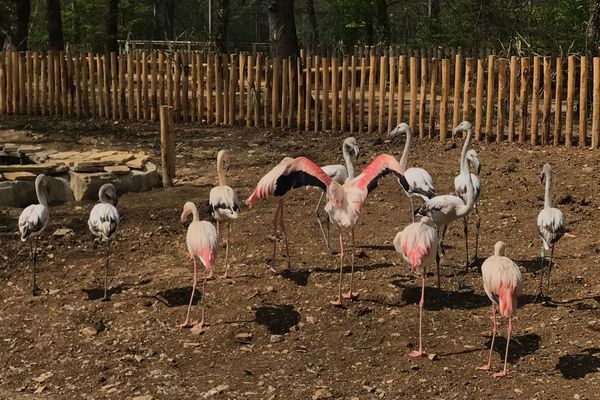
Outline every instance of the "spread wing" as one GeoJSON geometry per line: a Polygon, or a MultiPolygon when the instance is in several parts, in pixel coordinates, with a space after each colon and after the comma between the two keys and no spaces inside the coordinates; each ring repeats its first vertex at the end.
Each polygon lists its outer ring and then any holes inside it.
{"type": "Polygon", "coordinates": [[[350,184],[365,192],[370,193],[377,187],[379,179],[385,175],[392,174],[397,177],[399,182],[407,192],[409,189],[409,185],[403,174],[403,170],[397,160],[392,156],[385,154],[381,154],[374,159],[363,171],[363,172],[350,182],[350,184]]]}

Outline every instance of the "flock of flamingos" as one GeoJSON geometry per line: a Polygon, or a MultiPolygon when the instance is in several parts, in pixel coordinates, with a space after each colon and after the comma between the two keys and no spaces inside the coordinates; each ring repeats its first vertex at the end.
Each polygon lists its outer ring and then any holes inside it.
{"type": "MultiPolygon", "coordinates": [[[[430,173],[421,168],[406,168],[411,142],[410,129],[406,123],[399,124],[390,134],[392,141],[400,134],[406,134],[405,147],[400,161],[387,154],[380,154],[356,177],[351,152],[357,157],[359,150],[356,138],[347,138],[343,144],[343,156],[347,165],[332,165],[321,167],[306,157],[286,157],[259,180],[255,190],[245,202],[250,208],[259,200],[274,196],[279,200],[273,223],[275,237],[279,229],[283,235],[289,268],[291,268],[283,214],[285,196],[293,189],[310,186],[319,188],[323,192],[316,208],[316,217],[328,249],[333,252],[329,240],[329,222],[333,223],[339,232],[340,273],[338,290],[332,304],[340,307],[344,299],[355,299],[360,293],[355,290],[353,278],[355,254],[354,237],[355,227],[369,193],[376,189],[379,178],[389,174],[395,176],[413,204],[413,198],[421,198],[423,203],[412,215],[413,222],[395,236],[393,243],[396,250],[411,267],[411,271],[420,267],[422,280],[419,325],[419,349],[410,353],[412,357],[424,356],[422,340],[422,319],[425,291],[426,267],[436,264],[438,288],[440,284],[439,264],[446,227],[452,222],[462,218],[467,239],[467,217],[475,210],[477,233],[479,237],[479,218],[476,207],[481,187],[478,177],[480,165],[477,153],[469,149],[472,137],[471,123],[464,121],[454,129],[453,134],[467,132],[460,159],[460,173],[455,180],[455,194],[437,195],[430,173]],[[344,257],[343,232],[350,232],[352,245],[349,290],[342,292],[344,257]],[[319,212],[324,195],[326,198],[327,234],[323,229],[319,212]],[[413,221],[416,214],[422,216],[418,222],[413,221]],[[471,163],[475,168],[476,174],[470,172],[471,163]]],[[[238,218],[240,206],[236,193],[226,182],[225,170],[229,167],[228,151],[220,150],[217,159],[218,185],[211,190],[209,200],[216,225],[200,219],[199,211],[193,202],[184,203],[181,221],[193,219],[187,230],[187,247],[193,263],[193,286],[185,320],[179,327],[190,327],[190,311],[197,283],[198,262],[202,263],[205,270],[201,286],[204,300],[207,279],[212,277],[219,244],[221,224],[227,222],[227,234],[225,256],[225,278],[229,268],[229,238],[231,221],[238,218]]],[[[493,255],[485,260],[481,267],[484,289],[492,303],[493,335],[487,364],[479,368],[489,372],[496,329],[496,311],[508,318],[506,351],[503,370],[493,375],[499,377],[507,375],[507,361],[512,325],[512,318],[517,306],[517,298],[522,289],[522,277],[518,266],[505,255],[505,244],[499,240],[495,245],[493,255]]],[[[539,298],[547,302],[554,245],[565,232],[565,219],[561,211],[552,207],[552,167],[545,164],[539,178],[545,181],[545,198],[544,207],[537,217],[537,227],[542,243],[539,298]],[[544,295],[544,253],[550,250],[550,259],[547,266],[547,285],[544,295]]],[[[104,184],[99,191],[99,201],[90,212],[88,226],[97,241],[106,244],[104,271],[104,300],[107,300],[107,277],[110,243],[119,225],[119,214],[117,208],[117,193],[113,184],[104,184]]],[[[22,241],[29,241],[32,270],[32,292],[36,295],[35,270],[36,259],[35,240],[44,231],[49,219],[49,209],[47,199],[47,176],[38,175],[34,183],[39,204],[33,204],[24,209],[19,218],[18,225],[22,241]]],[[[277,244],[274,240],[272,263],[276,260],[277,244]]],[[[204,304],[202,306],[200,328],[204,325],[204,304]]],[[[466,248],[466,267],[469,268],[468,246],[466,248]]]]}

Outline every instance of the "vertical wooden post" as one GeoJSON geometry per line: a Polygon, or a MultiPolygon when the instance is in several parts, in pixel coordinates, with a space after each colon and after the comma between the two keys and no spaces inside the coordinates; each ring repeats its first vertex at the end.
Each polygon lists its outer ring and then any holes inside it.
{"type": "Polygon", "coordinates": [[[378,126],[377,130],[379,135],[383,134],[384,126],[384,117],[385,111],[386,93],[387,69],[388,62],[387,57],[384,55],[380,57],[379,82],[379,92],[378,115],[378,126]]]}
{"type": "Polygon", "coordinates": [[[189,97],[190,75],[190,52],[183,52],[181,61],[182,65],[182,96],[181,100],[182,104],[183,119],[186,123],[190,121],[190,106],[189,97]]]}
{"type": "Polygon", "coordinates": [[[448,102],[450,87],[450,64],[449,59],[442,59],[442,93],[440,107],[440,141],[445,142],[447,135],[447,124],[448,102]]]}
{"type": "Polygon", "coordinates": [[[254,113],[254,127],[260,127],[260,107],[261,103],[262,73],[262,57],[260,53],[256,55],[256,67],[254,83],[253,87],[254,95],[253,107],[254,113]]]}
{"type": "MultiPolygon", "coordinates": [[[[38,115],[40,112],[40,55],[36,52],[32,53],[33,85],[33,107],[32,105],[34,115],[38,115]]],[[[0,63],[2,62],[0,57],[0,63]]]]}
{"type": "Polygon", "coordinates": [[[552,75],[550,61],[550,57],[544,57],[544,104],[542,120],[542,144],[545,145],[549,144],[550,134],[550,116],[551,110],[552,90],[552,75]]]}
{"type": "MultiPolygon", "coordinates": [[[[209,125],[213,123],[214,113],[213,90],[214,68],[214,54],[209,53],[207,59],[207,70],[206,91],[206,95],[207,111],[206,120],[209,125]]],[[[244,83],[242,80],[242,86],[244,83]]]]}
{"type": "Polygon", "coordinates": [[[358,130],[359,134],[363,132],[365,124],[365,91],[366,79],[367,61],[366,57],[361,57],[361,72],[360,76],[359,97],[359,107],[358,130]]]}
{"type": "Polygon", "coordinates": [[[18,53],[14,52],[10,52],[9,55],[10,59],[9,66],[9,79],[7,91],[9,92],[10,99],[9,101],[11,113],[15,115],[18,114],[18,95],[19,91],[18,74],[18,53]]]}
{"type": "MultiPolygon", "coordinates": [[[[219,54],[215,54],[214,57],[215,90],[216,105],[215,110],[215,123],[218,125],[222,123],[223,119],[223,89],[222,62],[222,58],[219,54]]],[[[250,89],[248,92],[250,93],[250,89]]]]}
{"type": "Polygon", "coordinates": [[[465,61],[465,80],[463,86],[463,107],[462,120],[471,120],[471,107],[472,87],[471,82],[473,78],[473,58],[468,57],[465,61]]]}
{"type": "Polygon", "coordinates": [[[98,116],[102,118],[106,115],[104,113],[103,86],[104,81],[103,76],[103,68],[101,55],[98,53],[96,57],[97,82],[97,94],[98,116]]]}
{"type": "Polygon", "coordinates": [[[32,53],[29,51],[25,51],[25,59],[26,81],[26,109],[25,111],[27,115],[32,115],[33,93],[33,84],[32,61],[32,53]]]}
{"type": "Polygon", "coordinates": [[[13,72],[12,63],[12,53],[8,51],[4,53],[6,58],[6,104],[7,114],[13,114],[12,91],[13,72]]]}
{"type": "MultiPolygon", "coordinates": [[[[254,83],[254,56],[250,54],[247,58],[247,66],[248,70],[247,77],[247,90],[246,113],[246,127],[252,127],[252,117],[253,113],[252,106],[252,99],[254,83]]],[[[284,60],[284,70],[285,72],[285,67],[287,60],[284,60]]]]}
{"type": "Polygon", "coordinates": [[[312,94],[312,58],[308,56],[306,63],[305,70],[306,68],[305,77],[306,84],[305,89],[305,109],[304,128],[307,132],[310,128],[311,103],[313,103],[312,94]]]}
{"type": "Polygon", "coordinates": [[[0,115],[7,115],[6,86],[6,77],[5,60],[7,53],[0,51],[0,115]]]}
{"type": "MultiPolygon", "coordinates": [[[[272,99],[271,118],[272,128],[276,128],[278,125],[279,99],[280,98],[279,87],[279,79],[280,61],[278,57],[274,57],[273,60],[272,90],[271,101],[272,99]]],[[[318,77],[318,65],[317,63],[316,74],[317,79],[318,77]]],[[[317,122],[315,122],[315,131],[317,131],[317,122]]],[[[240,76],[242,76],[242,72],[240,72],[240,76]]],[[[243,67],[240,65],[240,69],[243,67]]],[[[317,93],[318,96],[318,90],[317,93]]]]}
{"type": "Polygon", "coordinates": [[[389,95],[387,121],[387,132],[389,133],[394,128],[393,123],[393,118],[396,89],[395,90],[396,82],[396,57],[390,52],[389,63],[389,95]]]}
{"type": "Polygon", "coordinates": [[[500,142],[504,140],[504,109],[505,95],[506,63],[506,58],[498,58],[498,89],[497,112],[497,133],[496,142],[500,143],[500,142]]]}
{"type": "Polygon", "coordinates": [[[568,58],[568,66],[567,89],[567,103],[565,129],[565,143],[567,147],[571,147],[572,143],[573,133],[573,122],[574,100],[575,76],[575,72],[576,68],[575,63],[575,56],[571,55],[568,58]]]}
{"type": "MultiPolygon", "coordinates": [[[[220,71],[223,81],[222,87],[223,93],[223,111],[222,124],[225,126],[229,125],[229,86],[230,88],[229,71],[231,70],[231,66],[229,64],[229,58],[227,54],[220,54],[220,65],[221,63],[220,71]]],[[[190,108],[194,108],[191,105],[190,108]]]]}
{"type": "Polygon", "coordinates": [[[111,83],[112,91],[112,119],[118,119],[118,73],[117,60],[117,56],[116,52],[111,52],[110,55],[111,74],[111,78],[112,84],[111,83]]]}
{"type": "Polygon", "coordinates": [[[289,99],[287,115],[287,122],[286,127],[291,129],[293,122],[293,113],[296,107],[294,103],[296,98],[296,89],[297,89],[296,85],[296,81],[294,73],[294,60],[292,57],[288,57],[288,77],[289,99]]]}
{"type": "Polygon", "coordinates": [[[600,144],[600,57],[593,57],[593,104],[592,127],[592,148],[597,149],[600,144]]]}
{"type": "MultiPolygon", "coordinates": [[[[236,54],[230,54],[229,57],[229,91],[228,98],[229,108],[228,106],[229,116],[228,118],[229,122],[229,126],[233,126],[235,123],[235,105],[236,87],[236,83],[238,75],[237,71],[237,67],[236,63],[238,62],[239,58],[236,54]]],[[[265,120],[265,127],[267,127],[267,123],[265,120]]],[[[265,112],[265,118],[266,116],[266,111],[265,112]]],[[[265,76],[265,80],[267,79],[265,76]]]]}
{"type": "Polygon", "coordinates": [[[161,156],[162,168],[162,175],[163,187],[173,187],[173,179],[175,176],[175,135],[173,127],[173,107],[167,106],[161,106],[160,111],[161,156]]]}
{"type": "MultiPolygon", "coordinates": [[[[189,54],[190,60],[190,73],[191,77],[190,88],[191,93],[190,112],[190,120],[192,123],[197,121],[198,101],[197,95],[198,87],[198,73],[197,60],[198,60],[196,51],[189,54]]],[[[153,91],[151,88],[151,92],[153,91]]],[[[154,78],[154,76],[151,77],[154,78]]]]}
{"type": "Polygon", "coordinates": [[[460,93],[462,73],[462,56],[460,53],[455,55],[454,86],[453,111],[453,117],[452,128],[456,127],[460,122],[459,120],[460,116],[460,93]]]}
{"type": "Polygon", "coordinates": [[[90,83],[89,76],[89,62],[86,57],[89,57],[89,52],[86,56],[86,53],[81,53],[81,68],[82,90],[82,112],[85,117],[91,116],[90,100],[89,95],[90,91],[89,87],[90,83]]]}
{"type": "Polygon", "coordinates": [[[355,125],[356,117],[355,119],[356,109],[356,92],[357,80],[356,76],[357,68],[357,56],[352,54],[351,59],[351,67],[350,72],[351,76],[350,83],[350,100],[349,113],[350,133],[353,134],[355,130],[355,125]]]}
{"type": "Polygon", "coordinates": [[[580,87],[579,112],[579,147],[587,147],[587,96],[588,74],[588,60],[587,56],[582,56],[580,63],[580,87]]]}
{"type": "Polygon", "coordinates": [[[508,132],[508,137],[509,143],[513,143],[514,139],[515,123],[515,112],[517,85],[517,56],[512,56],[510,60],[510,71],[509,94],[509,109],[508,132]]]}
{"type": "Polygon", "coordinates": [[[410,57],[410,100],[409,121],[409,125],[411,132],[415,132],[416,117],[417,103],[417,97],[418,83],[417,72],[418,66],[416,57],[410,57]]]}
{"type": "MultiPolygon", "coordinates": [[[[289,68],[288,64],[289,60],[286,58],[282,58],[282,70],[281,74],[282,78],[281,97],[281,111],[279,124],[280,128],[284,128],[288,109],[289,89],[288,85],[289,81],[288,68],[289,68]]],[[[328,107],[325,103],[323,107],[328,107]]],[[[250,64],[250,57],[248,57],[249,61],[250,64]]]]}
{"type": "Polygon", "coordinates": [[[376,70],[376,56],[373,48],[371,48],[369,68],[369,88],[368,111],[368,133],[372,133],[374,131],[375,115],[374,116],[375,110],[374,111],[375,104],[375,96],[376,70]]]}
{"type": "MultiPolygon", "coordinates": [[[[16,53],[18,58],[19,80],[19,113],[24,115],[26,112],[27,93],[26,90],[26,65],[25,56],[22,56],[21,53],[16,53]]],[[[65,86],[66,84],[66,78],[65,80],[65,86]]]]}
{"type": "MultiPolygon", "coordinates": [[[[90,111],[92,115],[97,115],[96,87],[96,77],[95,66],[96,66],[93,53],[87,52],[87,57],[89,77],[89,91],[90,111]]],[[[50,61],[48,61],[48,65],[50,65],[50,61]]]]}
{"type": "Polygon", "coordinates": [[[540,74],[540,56],[534,56],[533,61],[533,71],[532,94],[532,99],[531,122],[531,137],[530,141],[531,145],[537,145],[538,141],[538,125],[539,103],[539,96],[540,74]]]}
{"type": "MultiPolygon", "coordinates": [[[[271,124],[270,119],[272,98],[271,100],[272,90],[271,86],[273,81],[272,72],[272,59],[268,57],[265,61],[265,74],[264,81],[265,79],[264,98],[264,128],[269,127],[271,124]]],[[[311,60],[309,58],[307,66],[307,74],[311,73],[310,72],[310,64],[311,60]]],[[[307,106],[309,109],[310,105],[310,97],[307,97],[307,106]]],[[[308,126],[306,128],[308,131],[308,126]]]]}
{"type": "Polygon", "coordinates": [[[296,126],[297,130],[300,130],[303,124],[304,114],[304,87],[305,85],[303,69],[303,65],[305,65],[305,61],[306,59],[303,52],[303,57],[296,58],[295,62],[296,70],[296,75],[298,83],[297,86],[297,99],[296,122],[296,126]]]}
{"type": "Polygon", "coordinates": [[[65,82],[65,94],[67,111],[66,114],[70,116],[73,115],[74,111],[73,102],[74,104],[73,94],[73,60],[72,53],[68,50],[65,54],[65,73],[66,77],[65,82]]]}
{"type": "Polygon", "coordinates": [[[398,88],[397,95],[398,99],[397,112],[396,125],[400,124],[404,119],[404,113],[405,79],[405,56],[401,55],[398,59],[398,88]]]}
{"type": "Polygon", "coordinates": [[[425,138],[425,110],[426,100],[427,78],[427,74],[428,58],[421,58],[421,66],[420,70],[421,76],[420,88],[419,111],[418,119],[419,131],[419,138],[425,138]]]}
{"type": "Polygon", "coordinates": [[[322,102],[322,114],[321,112],[322,119],[321,130],[326,131],[328,127],[329,115],[329,92],[330,88],[329,83],[329,60],[328,56],[322,57],[322,87],[323,91],[322,102]]]}
{"type": "Polygon", "coordinates": [[[521,74],[520,90],[519,105],[520,112],[519,139],[519,143],[524,143],[525,141],[527,124],[528,108],[528,98],[527,94],[528,90],[529,72],[529,57],[521,57],[521,66],[520,70],[521,74]]]}
{"type": "Polygon", "coordinates": [[[110,58],[108,53],[102,57],[103,69],[103,85],[105,93],[104,100],[104,104],[105,118],[110,120],[111,116],[111,93],[110,89],[111,85],[110,62],[110,58]]]}
{"type": "Polygon", "coordinates": [[[118,61],[118,114],[119,114],[118,118],[121,120],[125,120],[126,110],[126,82],[125,75],[126,59],[126,55],[122,53],[119,53],[117,63],[118,61]]]}
{"type": "MultiPolygon", "coordinates": [[[[238,118],[240,122],[245,121],[245,110],[244,105],[245,93],[245,89],[246,85],[244,75],[246,68],[247,55],[243,52],[239,54],[239,78],[238,82],[239,96],[239,105],[238,118]]],[[[275,128],[275,125],[272,126],[275,128]]]]}
{"type": "Polygon", "coordinates": [[[495,82],[494,78],[495,64],[495,56],[490,54],[487,58],[488,65],[487,66],[487,81],[486,104],[486,120],[485,137],[487,142],[491,141],[491,137],[493,126],[494,104],[494,87],[495,82]]]}
{"type": "Polygon", "coordinates": [[[560,143],[560,139],[562,128],[562,99],[563,79],[562,75],[563,71],[562,64],[562,57],[557,57],[556,62],[555,92],[555,113],[554,136],[553,145],[557,147],[560,143]]]}
{"type": "Polygon", "coordinates": [[[75,92],[75,113],[77,117],[81,117],[82,113],[81,94],[81,82],[80,71],[81,73],[80,64],[80,53],[74,53],[74,70],[75,92]]]}
{"type": "Polygon", "coordinates": [[[346,132],[347,130],[348,94],[348,84],[349,62],[349,56],[343,56],[342,67],[342,93],[341,106],[340,123],[340,127],[342,132],[346,132]]]}
{"type": "Polygon", "coordinates": [[[166,56],[166,63],[165,71],[166,69],[165,78],[165,104],[169,106],[174,106],[174,93],[173,86],[174,88],[173,69],[173,60],[172,56],[166,56]]]}
{"type": "MultiPolygon", "coordinates": [[[[135,107],[136,111],[135,115],[138,120],[142,119],[143,115],[142,106],[143,108],[142,99],[142,64],[141,59],[143,54],[139,51],[135,53],[135,61],[134,59],[135,67],[135,107]]],[[[173,61],[169,57],[169,70],[172,70],[173,61]]],[[[167,90],[169,91],[168,96],[172,96],[173,94],[172,90],[167,90]]],[[[177,112],[177,108],[175,105],[174,112],[175,113],[177,112]]],[[[168,104],[173,106],[173,100],[168,104]]]]}
{"type": "Polygon", "coordinates": [[[431,60],[431,67],[430,88],[429,111],[429,119],[428,123],[429,127],[429,138],[434,139],[436,120],[437,89],[438,61],[436,57],[431,60]]]}
{"type": "Polygon", "coordinates": [[[483,103],[484,81],[484,60],[480,58],[477,61],[477,69],[476,92],[475,119],[475,140],[480,142],[481,138],[483,118],[483,103]]]}
{"type": "Polygon", "coordinates": [[[204,91],[205,85],[204,78],[206,70],[203,63],[203,55],[199,53],[196,54],[196,59],[198,71],[197,92],[198,99],[197,110],[197,114],[198,122],[203,122],[204,118],[205,101],[204,100],[204,91]]]}
{"type": "Polygon", "coordinates": [[[331,86],[332,96],[331,125],[331,130],[335,133],[338,129],[339,102],[339,90],[338,86],[339,80],[339,76],[338,59],[335,53],[332,58],[331,67],[331,86]]]}
{"type": "MultiPolygon", "coordinates": [[[[158,106],[157,91],[158,93],[157,84],[157,53],[153,49],[150,53],[150,117],[151,121],[156,121],[158,112],[158,106]]],[[[194,110],[193,109],[193,114],[195,115],[194,110]]],[[[195,89],[194,87],[193,93],[195,89]]],[[[195,121],[195,117],[193,120],[195,121]]]]}
{"type": "MultiPolygon", "coordinates": [[[[180,121],[182,117],[181,94],[181,82],[182,60],[180,51],[175,51],[174,55],[173,66],[174,73],[173,78],[173,96],[174,118],[175,120],[180,121]]],[[[146,72],[142,70],[142,75],[146,72]]],[[[214,57],[210,59],[214,61],[214,57]]],[[[141,81],[144,82],[144,80],[141,81]]],[[[212,120],[212,114],[211,117],[212,120]]]]}
{"type": "Polygon", "coordinates": [[[158,84],[159,86],[158,91],[157,108],[156,113],[157,111],[157,118],[159,118],[160,106],[166,104],[165,93],[166,76],[165,65],[165,55],[163,51],[159,51],[157,59],[157,65],[158,75],[160,80],[158,84]]]}
{"type": "MultiPolygon", "coordinates": [[[[54,51],[48,51],[46,60],[47,74],[47,87],[42,91],[47,92],[48,115],[54,115],[54,51]]],[[[8,87],[9,81],[7,81],[7,95],[8,93],[8,87]]],[[[6,59],[9,61],[9,58],[6,59]]],[[[7,55],[8,58],[8,52],[7,55]]],[[[8,64],[7,67],[8,70],[8,64]]]]}
{"type": "Polygon", "coordinates": [[[128,116],[130,120],[134,119],[134,85],[134,66],[133,59],[134,53],[127,53],[127,90],[128,116]]]}

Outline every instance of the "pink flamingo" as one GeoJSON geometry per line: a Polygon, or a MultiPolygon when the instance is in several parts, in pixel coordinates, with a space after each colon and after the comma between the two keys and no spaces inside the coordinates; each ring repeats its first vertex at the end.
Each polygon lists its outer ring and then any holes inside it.
{"type": "MultiPolygon", "coordinates": [[[[229,169],[229,153],[225,150],[220,150],[217,157],[217,169],[219,185],[211,189],[209,196],[209,201],[213,216],[217,222],[217,233],[220,237],[220,221],[227,221],[227,234],[225,260],[226,270],[222,277],[227,279],[229,266],[229,245],[231,233],[231,220],[237,219],[240,209],[239,201],[236,193],[231,187],[227,185],[225,173],[225,169],[229,169]]],[[[208,279],[212,278],[209,274],[208,279]]]]}
{"type": "Polygon", "coordinates": [[[191,214],[193,218],[192,223],[188,227],[186,240],[189,254],[194,266],[192,292],[188,307],[185,321],[177,327],[183,328],[190,327],[189,319],[190,311],[195,292],[197,281],[197,259],[204,265],[205,269],[202,288],[202,303],[201,320],[199,323],[201,329],[204,325],[204,306],[206,294],[205,288],[208,275],[211,276],[218,248],[218,236],[215,228],[210,222],[204,221],[200,221],[198,209],[194,203],[187,201],[184,205],[181,217],[181,221],[186,221],[191,214]]]}
{"type": "Polygon", "coordinates": [[[492,310],[493,332],[489,355],[488,363],[478,369],[486,371],[490,371],[492,352],[497,329],[496,316],[496,309],[499,308],[502,315],[508,318],[507,335],[507,342],[505,354],[505,359],[503,371],[494,374],[494,377],[503,377],[507,375],[507,365],[509,346],[512,330],[512,317],[517,307],[517,298],[522,290],[522,278],[521,273],[517,265],[509,258],[504,256],[505,243],[501,241],[497,241],[494,247],[494,255],[486,259],[482,265],[482,274],[484,286],[484,290],[492,302],[492,310]]]}
{"type": "Polygon", "coordinates": [[[369,193],[375,189],[379,178],[390,173],[394,174],[405,189],[409,186],[404,177],[399,162],[392,156],[383,154],[376,157],[356,178],[346,181],[343,185],[331,179],[321,168],[312,161],[305,157],[291,158],[284,158],[281,163],[261,179],[254,193],[245,202],[250,206],[260,199],[271,195],[282,196],[291,189],[303,186],[314,186],[326,191],[328,200],[325,209],[330,219],[339,229],[340,253],[340,267],[339,290],[338,298],[330,302],[335,305],[342,305],[342,298],[356,298],[359,293],[352,291],[355,254],[354,228],[359,218],[362,205],[369,193]],[[343,261],[344,257],[342,230],[351,230],[352,241],[351,274],[349,292],[342,293],[343,261]]]}
{"type": "Polygon", "coordinates": [[[425,291],[426,267],[432,264],[435,261],[439,265],[439,256],[438,252],[439,240],[436,225],[430,217],[422,217],[420,221],[411,224],[397,234],[393,242],[395,250],[402,255],[403,259],[411,265],[411,272],[418,267],[422,268],[421,275],[422,279],[421,298],[419,304],[420,317],[419,320],[419,350],[410,352],[410,357],[421,357],[426,355],[422,346],[422,319],[425,291]]]}

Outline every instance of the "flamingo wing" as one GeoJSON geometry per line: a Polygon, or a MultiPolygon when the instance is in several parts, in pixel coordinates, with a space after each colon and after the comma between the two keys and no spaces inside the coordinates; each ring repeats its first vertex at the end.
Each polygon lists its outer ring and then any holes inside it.
{"type": "Polygon", "coordinates": [[[539,235],[544,243],[545,250],[548,250],[553,247],[556,242],[564,235],[566,228],[566,222],[563,213],[556,208],[551,208],[547,209],[543,209],[538,215],[537,222],[537,227],[539,235]]]}
{"type": "Polygon", "coordinates": [[[218,249],[218,237],[215,227],[210,223],[206,221],[196,221],[189,224],[187,235],[187,242],[188,250],[191,256],[199,258],[207,270],[212,270],[218,249]]]}
{"type": "Polygon", "coordinates": [[[378,184],[378,180],[385,175],[392,174],[397,177],[399,182],[406,192],[410,189],[407,181],[403,174],[403,170],[397,160],[393,156],[385,154],[381,154],[374,159],[363,171],[363,172],[350,182],[350,184],[365,192],[370,193],[375,190],[378,184]]]}
{"type": "Polygon", "coordinates": [[[120,223],[120,219],[118,211],[112,204],[106,203],[101,203],[95,205],[90,213],[90,216],[88,220],[88,227],[91,233],[100,240],[109,240],[116,231],[120,223]]]}
{"type": "Polygon", "coordinates": [[[40,204],[32,204],[25,208],[20,215],[18,223],[18,226],[22,241],[24,241],[33,234],[40,234],[45,228],[49,218],[49,211],[47,207],[40,204]]]}
{"type": "Polygon", "coordinates": [[[289,190],[305,186],[313,186],[325,191],[331,182],[331,178],[316,164],[306,157],[300,157],[294,158],[286,157],[275,167],[260,180],[255,190],[250,197],[246,200],[246,204],[250,206],[254,205],[258,200],[269,197],[270,195],[279,196],[285,195],[289,190]]]}
{"type": "Polygon", "coordinates": [[[434,187],[433,180],[431,176],[425,169],[421,168],[410,168],[405,171],[404,175],[409,185],[410,190],[408,192],[409,194],[413,194],[422,198],[426,201],[428,199],[435,197],[437,194],[434,187]]]}
{"type": "Polygon", "coordinates": [[[348,177],[348,172],[346,167],[338,164],[339,165],[328,165],[321,168],[331,179],[336,181],[341,184],[344,184],[348,177]]]}
{"type": "Polygon", "coordinates": [[[231,219],[236,219],[240,210],[240,204],[236,192],[229,186],[223,185],[225,186],[217,186],[212,188],[209,194],[209,203],[211,207],[212,213],[215,218],[225,217],[231,219]]]}
{"type": "Polygon", "coordinates": [[[482,263],[482,277],[484,285],[484,289],[491,301],[500,306],[500,313],[505,316],[512,315],[516,309],[516,298],[521,293],[523,284],[521,272],[516,264],[510,258],[503,256],[491,256],[482,263]]]}

